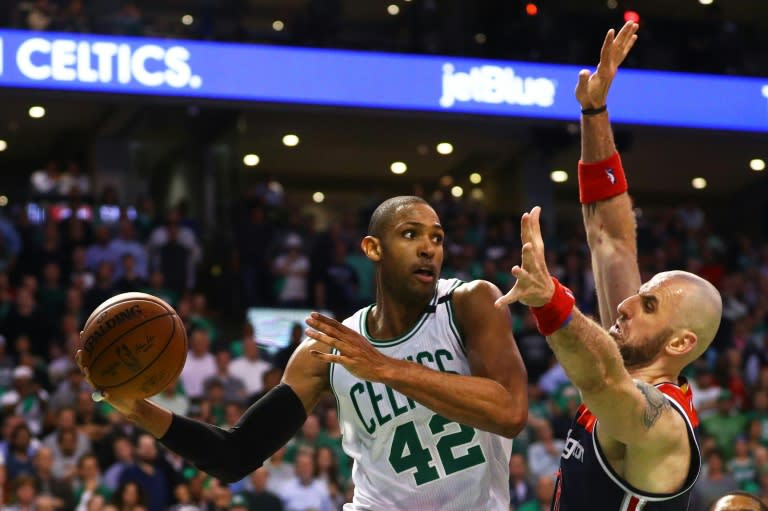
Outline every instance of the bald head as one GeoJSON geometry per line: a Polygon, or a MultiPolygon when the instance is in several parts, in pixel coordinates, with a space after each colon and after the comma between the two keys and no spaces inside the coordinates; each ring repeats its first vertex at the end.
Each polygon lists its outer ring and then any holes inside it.
{"type": "Polygon", "coordinates": [[[402,208],[417,204],[430,205],[423,199],[416,196],[398,196],[386,200],[377,207],[371,216],[368,228],[368,235],[381,238],[385,231],[397,214],[402,208]]]}
{"type": "Polygon", "coordinates": [[[711,511],[768,511],[768,507],[755,495],[740,491],[729,493],[719,498],[711,507],[711,511]]]}
{"type": "Polygon", "coordinates": [[[719,327],[722,315],[722,301],[720,293],[710,282],[692,273],[681,271],[669,271],[656,274],[652,280],[669,281],[672,286],[679,287],[681,294],[677,315],[676,313],[674,327],[690,330],[697,335],[697,346],[691,353],[689,362],[695,360],[708,348],[715,336],[719,327]]]}

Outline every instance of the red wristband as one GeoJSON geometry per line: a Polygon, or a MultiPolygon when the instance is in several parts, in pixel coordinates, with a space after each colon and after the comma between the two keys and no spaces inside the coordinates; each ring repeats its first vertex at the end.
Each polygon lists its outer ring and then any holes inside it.
{"type": "Polygon", "coordinates": [[[530,310],[536,322],[537,328],[542,335],[547,336],[564,327],[569,323],[572,317],[572,311],[575,305],[575,299],[571,290],[561,284],[556,277],[552,277],[555,287],[554,294],[548,303],[540,307],[529,307],[530,310]]]}
{"type": "Polygon", "coordinates": [[[619,153],[615,152],[612,156],[599,162],[587,163],[579,161],[578,168],[579,194],[581,204],[587,204],[607,199],[625,193],[628,188],[619,153]]]}

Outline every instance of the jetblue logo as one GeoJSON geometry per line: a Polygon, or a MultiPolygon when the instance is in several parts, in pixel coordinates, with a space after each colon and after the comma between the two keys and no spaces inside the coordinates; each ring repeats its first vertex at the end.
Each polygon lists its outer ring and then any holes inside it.
{"type": "MultiPolygon", "coordinates": [[[[23,41],[16,51],[15,61],[19,71],[29,79],[37,81],[53,80],[60,82],[70,82],[116,84],[138,83],[147,87],[199,88],[202,84],[201,77],[194,74],[189,63],[191,53],[183,46],[164,47],[153,44],[147,44],[135,46],[104,41],[81,41],[69,39],[48,39],[35,37],[23,41]]],[[[2,73],[2,39],[0,39],[0,76],[2,73]]]]}
{"type": "Polygon", "coordinates": [[[457,102],[473,102],[492,104],[505,104],[548,108],[554,104],[556,89],[556,83],[552,80],[543,78],[517,76],[513,68],[488,65],[472,67],[466,72],[457,71],[452,63],[445,63],[443,67],[441,106],[445,108],[450,108],[457,102]]]}

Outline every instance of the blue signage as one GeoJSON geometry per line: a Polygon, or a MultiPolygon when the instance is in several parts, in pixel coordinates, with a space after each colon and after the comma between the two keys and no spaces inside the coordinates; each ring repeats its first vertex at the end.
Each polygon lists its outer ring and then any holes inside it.
{"type": "MultiPolygon", "coordinates": [[[[579,68],[575,66],[429,56],[421,56],[222,43],[0,30],[0,87],[74,91],[117,94],[142,94],[241,101],[292,103],[570,120],[577,120],[579,111],[573,93],[579,68]]],[[[623,69],[611,89],[610,104],[613,121],[622,123],[768,132],[768,79],[688,74],[623,69]]]]}

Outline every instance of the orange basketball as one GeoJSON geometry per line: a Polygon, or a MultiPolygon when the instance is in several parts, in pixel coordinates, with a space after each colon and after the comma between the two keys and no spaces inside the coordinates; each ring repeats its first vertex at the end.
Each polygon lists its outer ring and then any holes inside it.
{"type": "Polygon", "coordinates": [[[183,323],[172,307],[163,300],[148,294],[133,292],[117,295],[105,301],[94,310],[86,322],[82,334],[82,366],[89,368],[91,382],[99,389],[122,397],[140,399],[156,395],[177,379],[184,366],[187,354],[187,337],[183,323]]]}

